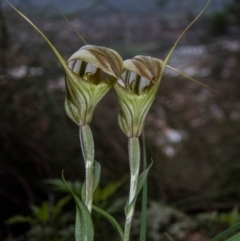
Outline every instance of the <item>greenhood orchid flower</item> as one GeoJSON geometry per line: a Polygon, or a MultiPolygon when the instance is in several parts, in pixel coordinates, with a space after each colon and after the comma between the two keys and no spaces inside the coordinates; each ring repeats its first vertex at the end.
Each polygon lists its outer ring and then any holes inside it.
{"type": "Polygon", "coordinates": [[[88,125],[91,120],[93,113],[97,104],[112,86],[119,77],[120,79],[123,69],[123,61],[119,54],[115,51],[104,47],[99,47],[91,45],[86,45],[73,54],[66,63],[56,48],[35,24],[10,3],[6,0],[7,3],[21,16],[40,34],[50,47],[62,65],[64,69],[66,77],[65,80],[67,90],[67,94],[65,102],[65,108],[68,115],[74,122],[80,126],[88,125]]]}
{"type": "Polygon", "coordinates": [[[65,109],[68,115],[74,122],[80,126],[88,124],[91,120],[95,108],[98,103],[113,85],[118,78],[120,78],[123,71],[123,61],[119,54],[113,50],[107,48],[90,45],[86,45],[81,48],[71,56],[67,62],[69,68],[72,72],[67,71],[65,80],[67,92],[65,103],[65,109]]]}
{"type": "Polygon", "coordinates": [[[125,134],[130,138],[134,137],[138,137],[141,133],[144,126],[145,119],[148,112],[153,102],[157,92],[161,79],[165,66],[164,62],[158,59],[147,56],[135,56],[134,58],[124,61],[124,66],[125,70],[122,76],[115,85],[114,87],[117,94],[120,107],[119,119],[119,123],[120,127],[125,134]]]}

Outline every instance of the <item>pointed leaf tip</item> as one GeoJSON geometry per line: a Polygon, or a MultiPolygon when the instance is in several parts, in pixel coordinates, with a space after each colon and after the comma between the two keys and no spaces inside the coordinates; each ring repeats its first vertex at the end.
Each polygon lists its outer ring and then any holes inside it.
{"type": "Polygon", "coordinates": [[[217,94],[217,91],[216,91],[207,85],[204,84],[194,79],[182,72],[168,65],[166,65],[166,67],[174,71],[188,79],[206,88],[207,88],[217,94]]]}
{"type": "Polygon", "coordinates": [[[62,57],[58,51],[50,41],[36,25],[28,18],[21,12],[15,7],[7,0],[4,1],[14,10],[23,18],[38,32],[47,43],[50,47],[58,59],[60,63],[61,63],[65,70],[66,71],[70,71],[67,66],[66,62],[65,61],[62,57]]]}
{"type": "Polygon", "coordinates": [[[87,43],[83,37],[82,36],[71,23],[63,13],[58,9],[53,6],[52,6],[65,20],[76,33],[83,42],[83,43],[87,45],[87,43]]]}
{"type": "Polygon", "coordinates": [[[211,1],[212,0],[208,0],[208,1],[200,12],[195,18],[184,30],[180,35],[173,46],[169,53],[164,61],[165,64],[167,64],[171,56],[177,45],[183,36],[186,32],[198,19],[203,13],[211,1]]]}

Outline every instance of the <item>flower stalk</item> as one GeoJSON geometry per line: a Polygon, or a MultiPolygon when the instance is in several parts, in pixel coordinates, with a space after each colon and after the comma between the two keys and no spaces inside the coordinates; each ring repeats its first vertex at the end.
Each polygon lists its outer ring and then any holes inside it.
{"type": "Polygon", "coordinates": [[[92,209],[93,189],[93,177],[94,157],[94,143],[92,133],[89,125],[79,126],[79,134],[81,147],[84,159],[85,165],[85,187],[84,202],[89,211],[90,213],[92,209]]]}
{"type": "Polygon", "coordinates": [[[133,217],[138,193],[138,181],[140,166],[140,149],[139,138],[137,137],[132,137],[134,138],[129,138],[128,143],[129,160],[130,164],[130,182],[129,197],[125,210],[125,217],[126,215],[124,234],[124,241],[129,241],[132,222],[133,217]]]}

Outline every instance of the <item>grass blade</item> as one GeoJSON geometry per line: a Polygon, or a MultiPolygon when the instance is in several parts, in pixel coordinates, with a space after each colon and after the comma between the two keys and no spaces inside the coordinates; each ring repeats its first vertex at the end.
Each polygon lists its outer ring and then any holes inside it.
{"type": "Polygon", "coordinates": [[[240,223],[237,223],[237,224],[231,227],[220,234],[211,240],[212,241],[239,241],[240,239],[240,223]]]}
{"type": "Polygon", "coordinates": [[[121,238],[122,241],[123,239],[123,231],[122,229],[114,217],[113,217],[109,214],[103,210],[93,205],[93,210],[104,216],[112,225],[118,233],[121,238]]]}
{"type": "MultiPolygon", "coordinates": [[[[140,235],[140,241],[144,241],[146,240],[146,236],[147,218],[147,182],[147,178],[143,186],[142,195],[142,201],[141,214],[141,218],[140,235]]],[[[142,138],[143,156],[143,170],[146,170],[147,166],[146,146],[145,139],[145,134],[143,129],[142,138]]]]}

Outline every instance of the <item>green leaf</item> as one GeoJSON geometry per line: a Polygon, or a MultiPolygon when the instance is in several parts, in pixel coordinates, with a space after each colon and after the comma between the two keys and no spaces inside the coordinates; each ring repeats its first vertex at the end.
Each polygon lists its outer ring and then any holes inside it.
{"type": "Polygon", "coordinates": [[[95,203],[107,201],[123,184],[127,179],[128,178],[127,175],[123,177],[118,181],[116,182],[110,182],[103,188],[98,188],[95,190],[93,199],[95,203]]]}
{"type": "Polygon", "coordinates": [[[49,205],[45,200],[45,203],[44,201],[40,207],[39,206],[31,205],[30,207],[33,213],[37,220],[43,223],[47,223],[49,220],[50,215],[49,214],[50,210],[49,209],[49,205]]]}
{"type": "Polygon", "coordinates": [[[139,175],[138,180],[137,192],[138,194],[141,190],[147,178],[148,174],[149,171],[152,166],[153,162],[152,161],[148,168],[139,175]]]}
{"type": "Polygon", "coordinates": [[[75,232],[75,241],[93,241],[94,237],[94,230],[92,221],[91,216],[87,208],[83,202],[81,200],[69,187],[64,177],[64,172],[62,172],[62,179],[65,184],[68,188],[70,192],[74,198],[76,205],[76,213],[75,232]]]}
{"type": "Polygon", "coordinates": [[[120,199],[120,197],[115,200],[113,201],[115,202],[111,202],[111,204],[106,207],[105,210],[107,212],[111,214],[120,210],[126,203],[127,197],[125,196],[121,197],[120,199]]]}
{"type": "Polygon", "coordinates": [[[30,208],[34,216],[39,220],[40,218],[39,217],[40,207],[33,205],[31,205],[30,208]]]}
{"type": "Polygon", "coordinates": [[[231,227],[211,240],[212,241],[239,241],[240,239],[240,222],[235,225],[231,227]]]}
{"type": "Polygon", "coordinates": [[[123,239],[123,231],[122,229],[114,217],[113,217],[109,214],[103,210],[93,205],[93,210],[94,210],[105,217],[112,225],[118,233],[121,239],[122,241],[123,239]]]}
{"type": "Polygon", "coordinates": [[[66,196],[58,201],[56,205],[52,207],[51,213],[51,217],[50,217],[52,221],[55,221],[56,218],[58,218],[58,216],[61,212],[63,207],[71,200],[71,196],[69,195],[67,196],[66,196]]]}
{"type": "Polygon", "coordinates": [[[93,175],[93,191],[96,189],[99,183],[101,174],[101,166],[96,160],[94,164],[93,175]]]}
{"type": "Polygon", "coordinates": [[[51,185],[53,189],[59,192],[68,193],[69,193],[69,188],[73,191],[78,195],[82,194],[81,193],[80,191],[82,188],[83,184],[81,182],[77,181],[72,182],[68,181],[67,180],[67,184],[68,186],[65,185],[61,179],[48,179],[44,180],[44,183],[49,184],[51,185]]]}
{"type": "Polygon", "coordinates": [[[152,162],[147,169],[140,174],[138,178],[137,191],[135,198],[133,199],[131,203],[128,203],[128,200],[127,202],[124,209],[125,209],[125,213],[127,213],[132,207],[133,206],[134,206],[138,195],[142,188],[147,178],[148,173],[153,163],[154,162],[152,162]]]}
{"type": "Polygon", "coordinates": [[[75,232],[75,241],[93,241],[94,237],[94,230],[92,221],[91,216],[87,208],[84,203],[80,200],[80,198],[73,193],[72,194],[76,203],[76,213],[75,232]]]}
{"type": "Polygon", "coordinates": [[[239,233],[228,239],[225,241],[239,241],[240,239],[240,231],[239,233]]]}
{"type": "Polygon", "coordinates": [[[69,196],[67,196],[63,198],[58,201],[55,207],[57,211],[58,210],[60,210],[64,207],[63,206],[67,205],[65,204],[69,202],[67,201],[70,201],[71,197],[69,196]]]}
{"type": "Polygon", "coordinates": [[[41,207],[39,211],[40,211],[39,214],[39,216],[43,223],[47,223],[49,219],[50,209],[49,211],[49,206],[48,202],[43,202],[41,207]]]}
{"type": "Polygon", "coordinates": [[[34,224],[35,222],[35,220],[28,216],[25,216],[18,215],[11,217],[5,221],[5,224],[9,225],[19,223],[25,223],[34,224]]]}
{"type": "MultiPolygon", "coordinates": [[[[95,191],[98,186],[100,180],[101,172],[101,168],[100,164],[96,161],[94,162],[93,173],[93,192],[95,191]]],[[[81,196],[82,200],[85,200],[86,192],[86,183],[84,182],[81,192],[81,196]]]]}

